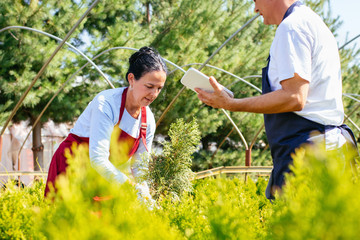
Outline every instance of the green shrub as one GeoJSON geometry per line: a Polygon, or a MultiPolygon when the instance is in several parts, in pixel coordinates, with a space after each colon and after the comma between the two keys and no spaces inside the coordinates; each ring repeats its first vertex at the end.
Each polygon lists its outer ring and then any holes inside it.
{"type": "Polygon", "coordinates": [[[353,157],[352,152],[345,149],[330,151],[325,151],[321,145],[297,151],[294,161],[293,174],[287,176],[287,183],[283,190],[283,194],[275,202],[274,215],[271,219],[271,225],[270,227],[272,239],[360,239],[360,233],[359,229],[360,223],[360,186],[354,175],[355,168],[350,168],[349,162],[353,157]]]}
{"type": "Polygon", "coordinates": [[[0,194],[0,239],[31,239],[38,235],[34,227],[36,223],[34,217],[45,205],[43,201],[43,191],[44,185],[43,181],[35,182],[32,186],[22,189],[17,186],[10,180],[1,191],[0,194]]]}
{"type": "Polygon", "coordinates": [[[73,156],[69,156],[69,166],[66,176],[61,176],[57,182],[58,193],[52,195],[54,201],[50,203],[52,207],[42,213],[39,220],[39,230],[48,239],[180,239],[179,233],[175,229],[171,229],[168,223],[147,209],[146,206],[138,201],[134,187],[129,184],[124,184],[120,185],[106,180],[99,175],[95,170],[90,167],[87,147],[79,146],[79,148],[73,150],[73,156]],[[94,201],[95,196],[102,198],[104,201],[94,201]]]}
{"type": "MultiPolygon", "coordinates": [[[[176,202],[171,194],[164,194],[162,200],[158,202],[159,208],[149,211],[145,205],[138,201],[134,187],[129,184],[118,185],[101,177],[90,165],[87,147],[79,146],[69,158],[69,168],[66,176],[60,176],[57,182],[58,194],[51,193],[48,199],[43,200],[44,182],[36,182],[31,186],[20,189],[11,183],[0,191],[0,239],[271,239],[360,239],[358,228],[360,221],[359,183],[357,176],[359,169],[354,165],[347,164],[352,157],[351,152],[345,149],[326,151],[319,145],[297,151],[294,161],[293,174],[286,175],[287,180],[282,192],[272,205],[264,196],[266,181],[262,178],[257,178],[255,183],[251,178],[246,182],[241,178],[222,178],[224,177],[202,179],[187,183],[194,187],[192,191],[180,191],[176,202]]],[[[175,126],[177,136],[182,136],[185,124],[181,122],[175,126]]],[[[127,156],[118,155],[113,158],[121,164],[127,156]]],[[[174,147],[184,146],[183,139],[171,143],[174,147]]],[[[186,146],[189,150],[196,148],[194,144],[186,146]]],[[[192,157],[188,150],[186,157],[192,157]]],[[[178,152],[172,149],[166,151],[178,152]]]]}
{"type": "Polygon", "coordinates": [[[192,186],[191,179],[195,176],[191,169],[193,154],[197,149],[200,142],[200,133],[198,129],[198,125],[195,119],[188,123],[185,123],[183,119],[178,119],[175,123],[171,124],[169,132],[170,141],[163,141],[163,150],[161,154],[152,154],[149,164],[148,171],[145,175],[145,179],[149,181],[152,194],[156,200],[166,195],[170,195],[173,200],[178,200],[183,192],[192,192],[192,186]]]}
{"type": "Polygon", "coordinates": [[[250,180],[246,185],[242,180],[236,178],[232,179],[226,179],[222,178],[214,179],[209,178],[195,181],[195,188],[193,194],[187,194],[182,197],[181,202],[163,201],[161,214],[165,215],[165,218],[169,219],[172,225],[177,227],[188,239],[262,239],[265,235],[265,219],[271,212],[270,202],[265,199],[263,192],[266,184],[264,180],[260,179],[256,184],[250,180]]]}

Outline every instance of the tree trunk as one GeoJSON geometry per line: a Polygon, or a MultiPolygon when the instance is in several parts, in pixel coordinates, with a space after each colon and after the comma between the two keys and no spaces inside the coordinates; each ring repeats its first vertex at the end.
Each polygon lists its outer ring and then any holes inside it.
{"type": "Polygon", "coordinates": [[[33,131],[32,137],[33,147],[32,146],[33,155],[34,171],[39,171],[40,169],[44,169],[43,158],[43,149],[44,149],[43,145],[41,141],[41,124],[39,121],[35,127],[33,131]]]}

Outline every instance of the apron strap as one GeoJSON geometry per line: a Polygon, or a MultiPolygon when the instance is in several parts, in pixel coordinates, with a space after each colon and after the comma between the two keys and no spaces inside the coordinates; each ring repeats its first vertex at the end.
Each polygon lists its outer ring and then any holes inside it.
{"type": "MultiPolygon", "coordinates": [[[[138,148],[140,143],[140,139],[142,139],[142,141],[147,151],[149,152],[146,142],[146,138],[147,124],[146,119],[147,121],[146,114],[146,109],[147,108],[143,107],[141,109],[141,123],[139,136],[135,141],[133,146],[129,154],[130,158],[133,154],[134,155],[138,148]]],[[[129,88],[125,88],[122,95],[122,100],[120,110],[119,119],[117,124],[119,125],[123,115],[125,108],[126,97],[128,89],[129,88]]]]}
{"type": "MultiPolygon", "coordinates": [[[[344,134],[344,130],[346,130],[346,131],[350,136],[352,141],[351,141],[356,148],[357,148],[357,142],[355,138],[354,134],[350,128],[345,124],[342,124],[340,127],[342,132],[346,139],[346,135],[345,137],[346,134],[344,134]]],[[[347,139],[351,140],[348,138],[347,138],[347,139]]]]}
{"type": "Polygon", "coordinates": [[[146,138],[147,125],[146,120],[147,120],[146,117],[146,108],[144,107],[142,107],[141,114],[142,114],[141,119],[141,124],[139,137],[141,136],[143,143],[147,151],[148,152],[149,152],[148,147],[147,149],[146,138]]]}
{"type": "Polygon", "coordinates": [[[119,119],[117,125],[119,125],[123,115],[125,107],[126,97],[128,89],[129,88],[125,88],[122,95],[122,100],[120,110],[119,119]]]}
{"type": "Polygon", "coordinates": [[[141,109],[141,123],[139,136],[135,141],[132,149],[129,155],[131,156],[135,153],[138,148],[140,143],[140,139],[142,139],[142,141],[148,153],[149,151],[147,147],[146,140],[147,123],[146,122],[146,109],[147,108],[143,107],[141,109]]]}
{"type": "Polygon", "coordinates": [[[341,133],[349,143],[351,143],[352,146],[355,150],[357,154],[356,157],[360,156],[358,148],[356,139],[355,138],[354,134],[350,128],[345,124],[343,124],[339,127],[341,131],[341,133]]]}

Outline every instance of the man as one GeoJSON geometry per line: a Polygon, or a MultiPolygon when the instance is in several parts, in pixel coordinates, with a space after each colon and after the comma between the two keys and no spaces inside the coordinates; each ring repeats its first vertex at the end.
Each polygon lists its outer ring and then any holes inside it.
{"type": "Polygon", "coordinates": [[[289,166],[292,162],[291,154],[303,143],[309,143],[315,140],[310,137],[310,132],[319,131],[325,139],[327,149],[334,149],[343,145],[347,140],[355,143],[351,131],[346,125],[342,125],[344,118],[342,98],[342,85],[340,61],[336,40],[328,28],[319,16],[299,1],[291,0],[255,0],[255,11],[261,14],[266,25],[278,25],[274,39],[270,49],[268,64],[263,70],[262,89],[263,95],[254,97],[239,99],[230,98],[223,90],[222,86],[211,76],[210,82],[215,89],[214,93],[208,93],[200,89],[196,89],[199,99],[206,104],[216,108],[222,108],[232,111],[263,113],[266,132],[272,155],[274,168],[271,175],[266,195],[269,199],[273,199],[274,189],[279,189],[284,183],[284,173],[290,172],[289,166]]]}

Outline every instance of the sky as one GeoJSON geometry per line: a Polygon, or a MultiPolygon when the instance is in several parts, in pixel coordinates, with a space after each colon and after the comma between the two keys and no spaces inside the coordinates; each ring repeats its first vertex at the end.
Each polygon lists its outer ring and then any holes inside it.
{"type": "MultiPolygon", "coordinates": [[[[338,15],[343,22],[342,26],[338,29],[338,35],[336,38],[339,44],[339,47],[346,43],[346,35],[348,41],[360,34],[360,0],[330,0],[330,6],[334,17],[338,15]]],[[[360,46],[360,37],[347,46],[348,47],[356,46],[357,50],[360,46]]]]}

